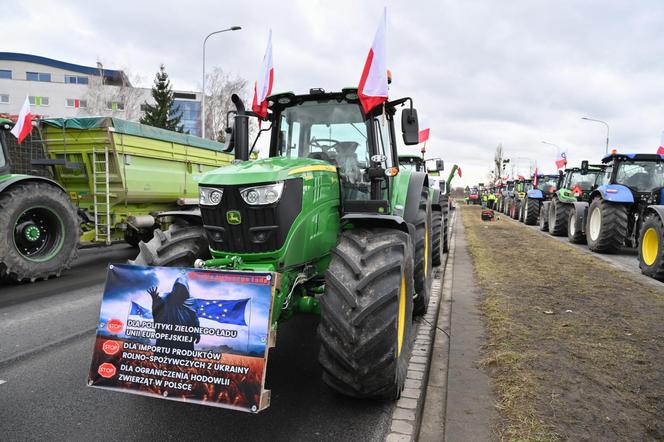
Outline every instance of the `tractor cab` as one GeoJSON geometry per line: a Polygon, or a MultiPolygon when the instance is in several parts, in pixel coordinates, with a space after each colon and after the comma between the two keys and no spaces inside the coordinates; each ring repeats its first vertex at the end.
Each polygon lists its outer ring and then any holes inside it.
{"type": "Polygon", "coordinates": [[[549,196],[557,190],[557,186],[559,177],[559,175],[545,175],[539,174],[537,181],[537,189],[541,191],[545,195],[549,196]]]}
{"type": "Polygon", "coordinates": [[[605,172],[606,166],[602,165],[589,165],[584,162],[582,167],[569,168],[565,170],[565,174],[560,182],[558,192],[561,200],[570,202],[575,201],[588,201],[591,193],[605,182],[605,172]]]}
{"type": "Polygon", "coordinates": [[[614,153],[604,157],[602,161],[605,165],[604,180],[607,185],[619,185],[623,188],[616,191],[624,191],[625,186],[632,193],[634,202],[648,204],[663,204],[662,192],[664,188],[664,155],[654,154],[624,154],[614,153]]]}

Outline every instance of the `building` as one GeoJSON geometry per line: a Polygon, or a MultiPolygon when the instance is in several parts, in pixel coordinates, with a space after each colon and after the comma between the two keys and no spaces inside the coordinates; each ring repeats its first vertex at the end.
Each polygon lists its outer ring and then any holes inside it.
{"type": "MultiPolygon", "coordinates": [[[[83,66],[30,54],[4,52],[0,52],[0,114],[17,115],[27,95],[29,97],[32,113],[43,117],[64,118],[83,116],[112,116],[137,122],[142,114],[142,106],[145,102],[152,103],[151,89],[134,87],[123,71],[104,68],[99,62],[96,67],[83,66]]],[[[183,116],[181,121],[185,130],[194,135],[201,136],[201,94],[198,92],[174,90],[174,103],[182,112],[183,116]]]]}

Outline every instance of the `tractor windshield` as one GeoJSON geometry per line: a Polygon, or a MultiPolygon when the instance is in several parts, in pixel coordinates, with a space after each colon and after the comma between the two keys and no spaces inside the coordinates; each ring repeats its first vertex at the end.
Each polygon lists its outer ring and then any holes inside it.
{"type": "Polygon", "coordinates": [[[543,192],[554,192],[557,184],[557,177],[539,177],[539,179],[537,189],[541,190],[543,192]]]}
{"type": "Polygon", "coordinates": [[[581,171],[575,171],[571,173],[571,174],[567,182],[568,183],[567,187],[572,190],[577,189],[584,191],[588,191],[593,189],[597,187],[601,183],[597,181],[602,179],[603,175],[601,171],[592,171],[582,174],[581,171]]]}
{"type": "Polygon", "coordinates": [[[399,157],[399,168],[402,170],[417,171],[421,170],[421,159],[414,157],[399,157]]]}
{"type": "Polygon", "coordinates": [[[637,192],[650,192],[658,188],[664,187],[664,163],[660,161],[621,161],[618,166],[616,177],[616,182],[625,185],[633,190],[637,192]]]}

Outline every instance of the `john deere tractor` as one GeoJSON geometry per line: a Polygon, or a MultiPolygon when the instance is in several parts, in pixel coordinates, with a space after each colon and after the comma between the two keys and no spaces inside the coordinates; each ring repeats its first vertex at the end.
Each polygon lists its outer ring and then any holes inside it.
{"type": "Polygon", "coordinates": [[[583,161],[581,168],[570,168],[566,170],[558,189],[552,197],[551,201],[543,204],[548,218],[548,230],[551,235],[558,236],[563,236],[567,235],[570,242],[577,243],[585,242],[585,230],[583,226],[591,193],[601,185],[604,179],[604,165],[588,165],[588,161],[583,161]]]}
{"type": "Polygon", "coordinates": [[[200,226],[187,220],[165,232],[157,230],[151,242],[138,244],[141,251],[134,264],[192,266],[203,268],[280,273],[280,282],[273,300],[273,328],[299,311],[321,313],[318,334],[324,382],[339,392],[358,398],[397,398],[404,385],[411,346],[412,314],[421,315],[427,310],[432,281],[432,206],[429,201],[428,175],[423,171],[399,170],[394,115],[400,106],[403,143],[413,145],[418,143],[418,118],[410,97],[391,101],[365,115],[360,105],[356,88],[330,93],[314,88],[308,94],[283,93],[269,97],[269,157],[249,162],[248,119],[254,117],[235,94],[232,99],[236,107],[231,143],[237,162],[205,174],[199,182],[201,215],[200,226]]]}
{"type": "Polygon", "coordinates": [[[544,201],[549,201],[557,189],[557,186],[559,175],[551,175],[537,174],[537,186],[527,191],[525,200],[523,206],[523,220],[526,225],[537,225],[541,206],[544,201]]]}

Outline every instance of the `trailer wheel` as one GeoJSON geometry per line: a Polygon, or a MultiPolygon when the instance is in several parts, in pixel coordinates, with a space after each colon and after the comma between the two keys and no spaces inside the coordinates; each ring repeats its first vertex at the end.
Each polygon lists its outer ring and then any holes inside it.
{"type": "Polygon", "coordinates": [[[664,280],[664,249],[662,241],[664,233],[664,225],[661,219],[658,215],[648,215],[642,225],[639,243],[639,266],[643,274],[661,281],[664,280]]]}
{"type": "Polygon", "coordinates": [[[549,223],[548,222],[549,217],[548,213],[550,209],[550,203],[548,204],[543,203],[540,207],[539,218],[539,227],[540,231],[548,231],[549,227],[549,223]]]}
{"type": "Polygon", "coordinates": [[[392,229],[377,228],[348,230],[341,233],[326,274],[325,293],[320,302],[321,318],[318,333],[321,342],[319,361],[323,369],[322,379],[331,388],[345,395],[361,398],[392,399],[398,398],[404,385],[411,348],[411,343],[414,273],[413,252],[410,238],[406,233],[392,229]]]}
{"type": "Polygon", "coordinates": [[[567,232],[569,213],[569,206],[558,201],[559,200],[554,199],[549,206],[548,230],[551,235],[556,236],[565,236],[567,232]]]}
{"type": "Polygon", "coordinates": [[[171,225],[165,232],[160,229],[155,229],[153,238],[148,243],[141,241],[138,246],[140,251],[135,260],[129,260],[128,263],[133,265],[154,266],[193,267],[195,259],[209,259],[208,241],[203,227],[199,225],[191,225],[180,222],[171,225]]]}
{"type": "Polygon", "coordinates": [[[80,227],[77,213],[68,196],[56,186],[42,182],[24,182],[11,187],[0,194],[0,224],[5,232],[4,237],[0,243],[0,275],[3,279],[16,282],[27,280],[33,282],[38,279],[47,279],[52,276],[59,277],[61,272],[69,268],[78,255],[78,247],[80,236],[80,227]]]}
{"type": "Polygon", "coordinates": [[[441,245],[443,233],[443,224],[442,215],[440,211],[434,210],[432,213],[432,230],[433,234],[432,245],[432,265],[438,267],[441,263],[441,245]]]}
{"type": "Polygon", "coordinates": [[[526,199],[526,205],[524,217],[524,221],[526,225],[536,225],[537,223],[540,210],[540,200],[536,199],[526,199]]]}
{"type": "Polygon", "coordinates": [[[413,312],[415,316],[424,315],[427,311],[430,295],[432,276],[432,260],[431,207],[428,203],[428,198],[426,192],[422,192],[417,221],[415,225],[414,252],[414,280],[415,294],[413,312]]]}
{"type": "Polygon", "coordinates": [[[588,247],[594,252],[603,253],[610,253],[619,250],[624,244],[627,235],[628,225],[628,219],[627,208],[624,204],[611,203],[606,201],[601,198],[595,198],[590,205],[586,222],[586,230],[588,247]]]}
{"type": "Polygon", "coordinates": [[[585,241],[585,237],[584,233],[576,228],[577,220],[577,216],[575,208],[572,208],[572,212],[568,218],[569,219],[567,231],[568,240],[572,243],[582,243],[585,241]]]}

